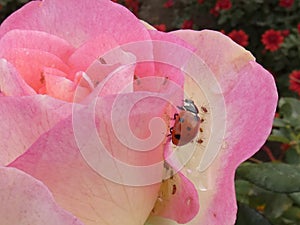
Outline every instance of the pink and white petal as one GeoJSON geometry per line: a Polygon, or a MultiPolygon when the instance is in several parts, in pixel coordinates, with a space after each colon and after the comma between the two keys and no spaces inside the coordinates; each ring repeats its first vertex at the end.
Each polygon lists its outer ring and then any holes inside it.
{"type": "Polygon", "coordinates": [[[23,172],[14,168],[4,167],[0,167],[0,190],[1,188],[0,197],[1,202],[0,209],[1,224],[29,224],[33,225],[37,224],[54,225],[60,224],[69,225],[84,225],[79,220],[56,204],[51,193],[43,183],[23,172]]]}
{"type": "Polygon", "coordinates": [[[35,96],[12,97],[0,97],[0,115],[1,113],[0,122],[1,125],[0,130],[0,165],[5,165],[9,163],[25,152],[39,137],[42,134],[47,131],[57,123],[57,122],[71,114],[71,105],[67,103],[48,96],[34,95],[35,96]]]}
{"type": "Polygon", "coordinates": [[[114,48],[118,47],[118,43],[113,39],[111,37],[101,33],[101,34],[88,40],[84,43],[78,48],[76,50],[70,57],[68,61],[68,64],[72,69],[73,74],[79,71],[86,71],[89,66],[96,60],[100,58],[102,56],[109,51],[113,50],[114,48]]]}
{"type": "Polygon", "coordinates": [[[64,0],[63,2],[59,0],[46,0],[42,1],[31,1],[19,10],[6,19],[2,24],[0,30],[0,37],[10,30],[16,29],[44,31],[66,40],[76,48],[83,44],[86,41],[102,33],[114,39],[117,43],[122,44],[134,41],[148,39],[148,32],[136,17],[131,12],[121,5],[105,0],[90,0],[88,5],[83,1],[77,1],[75,5],[73,0],[64,0]],[[120,15],[123,19],[119,19],[120,15]]]}
{"type": "Polygon", "coordinates": [[[153,208],[151,216],[159,216],[173,220],[180,224],[184,224],[188,222],[194,218],[197,214],[199,210],[199,202],[198,193],[193,183],[186,178],[180,171],[177,174],[166,180],[164,180],[161,186],[158,199],[156,202],[155,207],[153,208]]]}
{"type": "Polygon", "coordinates": [[[66,62],[69,57],[74,51],[74,47],[70,45],[67,41],[51,34],[39,31],[27,30],[21,30],[15,29],[17,30],[12,30],[5,34],[0,40],[0,55],[5,55],[5,52],[8,52],[15,48],[37,49],[38,50],[50,53],[56,56],[66,62]]]}
{"type": "Polygon", "coordinates": [[[194,48],[186,42],[174,35],[168,34],[153,30],[148,30],[152,40],[151,44],[153,55],[149,56],[146,59],[151,62],[139,62],[139,63],[135,72],[136,76],[135,89],[137,91],[141,90],[146,91],[160,92],[165,90],[167,87],[166,83],[173,83],[179,86],[183,87],[184,79],[184,74],[181,69],[188,61],[192,54],[193,54],[194,48]],[[153,61],[152,63],[150,59],[153,61]]]}
{"type": "Polygon", "coordinates": [[[223,94],[231,90],[235,84],[235,80],[237,79],[237,72],[242,68],[250,61],[254,61],[255,59],[251,53],[239,45],[235,45],[229,37],[225,35],[220,35],[220,32],[208,30],[197,31],[187,30],[178,30],[170,33],[181,38],[193,46],[197,47],[196,53],[209,67],[219,82],[222,83],[222,88],[223,94]],[[224,74],[229,74],[225,77],[224,74]]]}
{"type": "Polygon", "coordinates": [[[27,84],[29,84],[35,91],[39,91],[38,90],[45,85],[44,84],[43,71],[45,67],[50,67],[58,69],[67,74],[68,74],[69,70],[68,66],[59,58],[56,56],[47,52],[42,51],[34,49],[23,49],[17,48],[19,49],[11,49],[11,51],[8,51],[2,56],[15,66],[17,70],[23,78],[27,84]]]}
{"type": "MultiPolygon", "coordinates": [[[[206,62],[211,71],[215,71],[215,75],[223,92],[226,111],[226,116],[220,114],[220,112],[214,112],[214,107],[208,106],[211,111],[208,112],[212,118],[211,123],[216,123],[217,117],[224,118],[225,128],[225,134],[220,143],[216,143],[220,150],[216,158],[210,158],[206,156],[213,153],[207,151],[208,143],[212,136],[217,134],[213,133],[203,134],[203,144],[191,143],[190,148],[196,147],[196,151],[194,157],[187,163],[183,173],[193,182],[199,193],[200,210],[197,216],[187,224],[195,225],[202,224],[218,225],[223,224],[229,225],[234,223],[237,210],[234,187],[234,174],[235,170],[240,163],[255,153],[263,144],[270,133],[278,97],[274,80],[270,74],[254,61],[252,56],[246,51],[221,34],[214,32],[207,31],[201,32],[185,31],[187,37],[185,39],[184,32],[179,32],[182,38],[198,48],[197,53],[204,62],[206,62]],[[220,45],[220,48],[210,53],[214,45],[220,45]],[[204,45],[198,42],[198,38],[205,40],[204,45]],[[215,159],[212,161],[203,161],[203,159],[215,159]],[[214,42],[208,42],[211,36],[214,42]],[[213,55],[218,55],[215,59],[213,55]],[[218,60],[218,65],[214,62],[218,60]]],[[[198,102],[204,102],[207,100],[201,98],[201,90],[197,91],[188,81],[185,85],[185,90],[188,96],[199,96],[199,99],[194,99],[198,102]]],[[[176,224],[174,222],[159,219],[160,224],[176,224]]],[[[209,90],[205,95],[214,95],[216,90],[212,89],[210,94],[209,90]]],[[[208,72],[207,75],[214,75],[208,72]]],[[[214,104],[211,101],[207,104],[214,104]]]]}
{"type": "Polygon", "coordinates": [[[227,116],[226,129],[223,146],[216,159],[206,171],[203,171],[199,178],[207,189],[206,191],[200,191],[199,196],[201,206],[200,215],[195,220],[199,224],[210,224],[214,225],[225,224],[234,224],[236,217],[236,203],[234,185],[234,174],[238,165],[256,152],[263,144],[270,133],[277,102],[277,96],[275,84],[271,75],[259,65],[254,62],[249,62],[249,64],[242,68],[237,75],[238,79],[234,88],[228,93],[225,96],[227,116]]]}
{"type": "Polygon", "coordinates": [[[57,76],[50,73],[44,73],[44,74],[46,86],[46,94],[53,97],[54,98],[69,102],[73,102],[75,93],[76,93],[76,101],[80,101],[90,94],[90,90],[86,88],[79,86],[72,81],[66,78],[61,76],[57,76]]]}
{"type": "Polygon", "coordinates": [[[115,48],[113,51],[109,52],[99,59],[93,61],[86,70],[87,79],[81,81],[85,81],[86,84],[80,82],[80,86],[92,87],[96,88],[94,92],[97,92],[97,95],[102,96],[116,94],[121,93],[132,92],[133,88],[132,89],[133,84],[135,65],[135,61],[136,59],[134,55],[130,53],[124,51],[120,48],[115,48]]]}
{"type": "MultiPolygon", "coordinates": [[[[162,160],[163,142],[152,146],[152,151],[144,152],[132,151],[131,146],[127,146],[118,139],[114,138],[115,132],[110,122],[112,112],[113,112],[119,129],[122,124],[126,120],[124,110],[132,101],[150,95],[146,93],[142,96],[135,94],[128,94],[120,96],[101,98],[95,110],[97,114],[96,123],[99,127],[99,133],[95,135],[89,125],[94,123],[88,111],[77,111],[78,118],[69,118],[60,122],[52,129],[43,135],[31,146],[29,150],[10,165],[25,171],[45,183],[49,188],[59,204],[82,220],[87,225],[110,224],[139,225],[145,222],[156,200],[160,183],[143,186],[134,186],[126,185],[126,179],[121,184],[110,180],[101,175],[106,172],[110,173],[114,171],[124,178],[132,179],[139,183],[141,179],[148,179],[140,166],[133,175],[127,170],[120,170],[117,159],[113,158],[110,162],[104,158],[107,150],[115,157],[130,165],[146,165],[151,164],[157,160],[162,160]],[[89,166],[93,165],[100,167],[106,165],[105,170],[98,173],[89,166]],[[99,138],[108,149],[102,149],[99,153],[99,138]],[[77,122],[80,127],[75,127],[77,122]],[[83,160],[83,155],[88,161],[83,160]],[[110,107],[116,107],[114,111],[110,107]]],[[[162,100],[158,98],[144,98],[139,108],[129,106],[133,113],[129,119],[132,132],[140,138],[147,140],[150,132],[147,123],[153,116],[161,115],[166,112],[168,103],[162,104],[162,100]],[[148,101],[148,107],[145,111],[145,105],[148,101]]],[[[156,171],[152,171],[154,175],[161,177],[162,166],[156,171]]],[[[165,140],[165,134],[160,132],[150,135],[159,135],[158,138],[165,140]]],[[[131,130],[122,130],[127,133],[131,130]]]]}
{"type": "Polygon", "coordinates": [[[4,59],[0,59],[0,93],[1,93],[6,96],[18,96],[33,95],[37,93],[29,86],[26,83],[13,66],[8,62],[4,59]]]}

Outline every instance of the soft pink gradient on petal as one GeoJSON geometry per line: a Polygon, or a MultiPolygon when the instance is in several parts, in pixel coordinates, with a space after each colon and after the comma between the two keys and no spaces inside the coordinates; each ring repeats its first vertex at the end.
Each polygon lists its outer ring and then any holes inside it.
{"type": "Polygon", "coordinates": [[[10,51],[15,48],[37,49],[38,50],[47,52],[57,56],[61,59],[66,61],[73,52],[76,49],[72,46],[66,41],[58,37],[45,32],[29,30],[11,30],[3,36],[0,40],[0,55],[2,55],[6,52],[10,51]]]}
{"type": "Polygon", "coordinates": [[[68,66],[69,64],[72,69],[73,73],[79,71],[86,71],[89,66],[97,59],[98,59],[106,53],[114,48],[118,47],[119,44],[110,36],[107,36],[101,33],[101,34],[95,37],[88,40],[79,47],[76,50],[70,57],[68,61],[68,66]]]}
{"type": "Polygon", "coordinates": [[[183,41],[179,38],[173,35],[168,34],[161,32],[153,30],[148,30],[152,40],[151,46],[153,53],[153,62],[139,62],[137,68],[135,72],[135,77],[134,90],[138,91],[142,90],[147,91],[159,92],[164,89],[168,88],[166,84],[170,82],[176,83],[183,88],[184,79],[184,75],[182,71],[181,72],[182,67],[188,60],[191,55],[191,51],[179,51],[183,48],[194,50],[192,46],[183,41]],[[151,79],[152,76],[155,79],[151,79]],[[159,77],[162,79],[157,79],[159,77]],[[168,47],[164,47],[167,45],[168,47]]]}
{"type": "Polygon", "coordinates": [[[14,168],[0,167],[0,201],[1,199],[0,212],[1,224],[11,225],[14,224],[34,224],[55,225],[59,224],[70,225],[84,225],[79,220],[57,205],[48,189],[44,184],[25,173],[14,168]]]}
{"type": "Polygon", "coordinates": [[[0,80],[0,93],[1,93],[6,96],[18,96],[33,95],[37,93],[31,88],[31,87],[27,85],[14,67],[8,62],[4,59],[0,59],[0,75],[1,73],[0,80]]]}
{"type": "Polygon", "coordinates": [[[90,90],[86,88],[78,86],[72,81],[64,77],[58,76],[52,74],[44,73],[44,77],[46,85],[46,89],[45,92],[50,96],[54,97],[54,98],[69,102],[73,102],[75,90],[76,90],[76,100],[81,100],[85,98],[89,93],[90,95],[90,90]]]}
{"type": "Polygon", "coordinates": [[[185,30],[177,30],[179,31],[170,32],[181,38],[194,46],[199,46],[195,52],[209,67],[216,77],[219,82],[222,83],[222,87],[223,93],[230,91],[236,84],[237,72],[250,61],[254,61],[255,59],[252,54],[241,47],[232,43],[229,37],[224,35],[220,37],[220,33],[215,31],[205,30],[201,31],[185,30]]]}
{"type": "Polygon", "coordinates": [[[191,31],[180,31],[172,33],[179,36],[191,44],[198,48],[197,53],[207,64],[214,73],[224,93],[226,109],[226,131],[223,144],[220,152],[209,168],[202,172],[198,179],[205,184],[206,190],[199,189],[200,213],[188,224],[204,224],[217,225],[224,224],[229,225],[234,223],[236,216],[236,203],[234,185],[234,174],[235,170],[240,163],[255,153],[263,144],[270,133],[278,98],[275,83],[272,75],[255,62],[251,54],[232,42],[229,38],[217,32],[209,31],[203,31],[199,32],[191,31]]]}
{"type": "MultiPolygon", "coordinates": [[[[140,225],[144,223],[152,209],[157,197],[160,183],[146,186],[134,187],[116,183],[104,178],[98,174],[88,166],[79,151],[77,143],[74,136],[74,129],[72,125],[72,119],[70,116],[68,119],[62,120],[52,129],[48,132],[44,134],[31,146],[29,150],[10,165],[25,171],[40,180],[47,185],[53,194],[55,199],[62,207],[71,212],[83,221],[88,225],[109,224],[140,225]]],[[[112,155],[131,165],[147,165],[163,158],[163,141],[159,144],[151,151],[145,152],[133,151],[130,148],[131,142],[126,145],[119,142],[117,137],[113,137],[113,132],[110,122],[111,116],[109,114],[115,111],[110,108],[116,102],[116,111],[125,107],[119,104],[130,104],[137,96],[137,94],[129,94],[122,97],[127,101],[122,103],[118,102],[112,96],[100,99],[95,111],[97,113],[96,124],[99,125],[99,137],[112,155]]],[[[130,127],[134,134],[139,134],[138,138],[142,138],[148,137],[149,132],[148,123],[142,121],[149,121],[153,116],[158,115],[165,120],[164,114],[169,103],[163,104],[161,99],[145,98],[140,104],[138,108],[133,107],[130,119],[130,127]],[[149,110],[145,110],[144,106],[148,101],[152,104],[148,104],[149,110]]],[[[85,121],[86,111],[79,111],[79,115],[82,120],[80,129],[83,135],[86,135],[85,143],[82,147],[88,147],[92,140],[90,134],[91,130],[85,121]]],[[[105,163],[98,154],[95,148],[89,148],[91,156],[98,164],[105,163]]],[[[120,130],[123,126],[119,118],[115,120],[120,130]]],[[[115,170],[118,166],[113,164],[105,170],[115,170]]],[[[115,113],[116,118],[125,116],[121,113],[115,113]]],[[[145,174],[139,174],[145,177],[136,177],[136,179],[146,179],[145,174]]],[[[152,171],[159,175],[162,171],[162,167],[159,171],[152,171]]],[[[160,133],[161,138],[165,139],[165,133],[160,133]]],[[[128,176],[125,171],[119,171],[119,173],[128,176]]]]}
{"type": "MultiPolygon", "coordinates": [[[[206,202],[206,209],[200,213],[203,215],[200,221],[204,223],[216,224],[234,224],[236,217],[236,204],[234,184],[234,172],[239,164],[254,154],[264,143],[271,131],[273,119],[277,103],[277,97],[275,84],[271,75],[259,65],[252,61],[238,72],[238,78],[236,86],[231,92],[225,95],[226,104],[228,105],[227,112],[228,119],[227,124],[227,130],[225,138],[225,146],[221,151],[218,157],[209,170],[214,171],[211,175],[211,184],[214,184],[214,192],[210,200],[206,202]]],[[[201,193],[199,197],[201,199],[201,193]]]]}
{"type": "Polygon", "coordinates": [[[5,165],[9,163],[26,151],[28,147],[38,139],[40,135],[47,131],[62,119],[70,115],[72,106],[61,101],[48,96],[34,95],[33,96],[15,97],[0,97],[0,122],[1,126],[0,133],[0,150],[1,148],[0,157],[0,165],[5,165]]]}
{"type": "Polygon", "coordinates": [[[35,90],[37,91],[44,86],[43,68],[48,67],[55,68],[67,74],[68,74],[69,68],[61,59],[54,55],[50,53],[38,50],[32,49],[19,48],[17,49],[11,49],[11,51],[8,51],[2,56],[15,66],[17,70],[23,78],[27,84],[28,84],[35,90]]]}
{"type": "Polygon", "coordinates": [[[159,197],[156,203],[155,207],[152,211],[152,215],[157,216],[161,216],[175,221],[180,224],[184,224],[188,222],[194,218],[197,214],[199,210],[199,204],[198,193],[193,183],[186,178],[181,172],[179,172],[171,178],[163,182],[161,188],[163,188],[161,195],[165,195],[159,197]]]}
{"type": "Polygon", "coordinates": [[[33,30],[44,31],[59,37],[67,41],[75,47],[78,47],[88,40],[102,33],[114,39],[117,43],[122,44],[136,40],[142,40],[148,37],[148,32],[136,17],[128,10],[124,7],[107,0],[90,0],[87,5],[87,1],[76,1],[76,5],[73,0],[72,0],[46,0],[42,1],[31,1],[18,11],[14,13],[1,24],[0,33],[0,37],[10,30],[15,29],[33,30]],[[120,15],[122,19],[120,20],[120,15]]]}

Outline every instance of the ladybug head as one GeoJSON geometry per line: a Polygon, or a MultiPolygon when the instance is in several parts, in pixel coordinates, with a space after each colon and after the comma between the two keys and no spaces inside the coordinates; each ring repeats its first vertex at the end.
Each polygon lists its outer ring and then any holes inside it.
{"type": "Polygon", "coordinates": [[[178,106],[177,107],[182,110],[192,112],[190,113],[198,114],[199,112],[199,111],[193,100],[189,99],[185,99],[184,102],[183,106],[182,107],[178,106]]]}

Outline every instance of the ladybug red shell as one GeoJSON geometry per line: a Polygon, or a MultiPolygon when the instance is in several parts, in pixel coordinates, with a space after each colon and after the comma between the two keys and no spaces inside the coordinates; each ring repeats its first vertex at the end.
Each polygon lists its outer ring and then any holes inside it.
{"type": "Polygon", "coordinates": [[[181,146],[186,144],[193,140],[196,136],[198,132],[200,127],[201,121],[198,115],[197,115],[199,111],[198,110],[196,106],[192,100],[186,100],[184,101],[185,105],[182,107],[177,107],[182,110],[179,114],[175,114],[174,117],[175,121],[174,125],[171,129],[170,127],[170,131],[172,138],[172,142],[174,145],[181,146]]]}

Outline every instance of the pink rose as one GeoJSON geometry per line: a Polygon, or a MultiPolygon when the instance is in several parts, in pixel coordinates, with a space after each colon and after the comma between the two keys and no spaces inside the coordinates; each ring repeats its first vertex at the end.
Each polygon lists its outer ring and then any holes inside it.
{"type": "Polygon", "coordinates": [[[257,63],[251,54],[220,33],[212,31],[192,31],[188,30],[165,33],[154,30],[151,26],[139,20],[125,8],[108,0],[74,1],[43,0],[30,2],[6,19],[0,27],[0,125],[0,197],[1,201],[0,216],[2,224],[74,224],[78,225],[119,224],[129,225],[156,224],[212,224],[234,224],[236,213],[234,185],[234,173],[237,166],[259,149],[266,139],[270,131],[277,101],[276,88],[272,76],[257,63]],[[190,141],[182,129],[182,137],[191,142],[182,146],[172,145],[168,129],[174,125],[173,116],[182,104],[184,98],[192,99],[199,109],[200,129],[190,141]]]}

